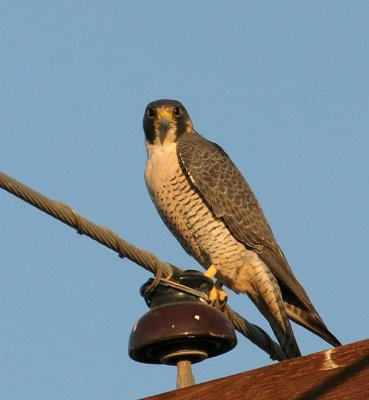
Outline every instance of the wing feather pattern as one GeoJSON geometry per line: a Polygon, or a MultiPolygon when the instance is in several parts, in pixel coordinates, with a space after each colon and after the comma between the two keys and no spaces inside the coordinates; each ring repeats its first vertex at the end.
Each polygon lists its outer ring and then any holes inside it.
{"type": "Polygon", "coordinates": [[[280,285],[285,302],[290,305],[287,310],[291,319],[322,336],[323,330],[325,333],[324,338],[335,345],[339,344],[338,340],[329,332],[310,301],[304,289],[297,280],[275,239],[270,227],[258,202],[250,187],[240,172],[222,148],[194,131],[181,135],[178,141],[177,152],[183,169],[216,217],[221,218],[235,238],[241,242],[248,248],[256,252],[268,266],[280,285]],[[306,320],[306,323],[298,317],[295,311],[296,307],[314,316],[314,328],[306,320]],[[321,325],[321,332],[317,332],[316,325],[321,325]]]}

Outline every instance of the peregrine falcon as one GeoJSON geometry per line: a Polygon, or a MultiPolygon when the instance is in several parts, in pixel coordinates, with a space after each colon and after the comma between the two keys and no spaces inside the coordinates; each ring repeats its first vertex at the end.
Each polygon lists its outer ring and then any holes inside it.
{"type": "Polygon", "coordinates": [[[260,206],[248,183],[223,149],[218,145],[206,139],[196,131],[186,110],[180,102],[173,100],[157,100],[148,104],[144,114],[143,123],[147,153],[147,162],[145,170],[145,180],[151,199],[164,222],[186,251],[193,257],[207,270],[212,269],[217,280],[237,293],[246,293],[259,310],[268,321],[287,358],[291,358],[301,355],[300,351],[290,324],[290,319],[316,334],[334,346],[341,344],[328,329],[315,309],[303,287],[297,280],[276,240],[260,206]]]}

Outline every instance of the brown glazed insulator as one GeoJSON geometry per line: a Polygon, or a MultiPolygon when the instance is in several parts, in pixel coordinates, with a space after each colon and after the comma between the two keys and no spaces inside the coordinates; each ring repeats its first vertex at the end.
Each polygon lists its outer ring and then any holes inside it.
{"type": "MultiPolygon", "coordinates": [[[[129,355],[133,360],[144,363],[176,365],[180,360],[187,360],[193,363],[199,362],[207,358],[217,356],[233,349],[236,345],[237,341],[233,327],[224,314],[215,308],[205,303],[197,297],[183,292],[161,283],[152,291],[148,290],[153,280],[149,280],[141,289],[141,293],[150,307],[150,311],[145,314],[134,326],[131,333],[129,343],[129,355]]],[[[201,273],[197,271],[187,270],[177,278],[177,282],[208,294],[213,285],[212,281],[201,273]]]]}

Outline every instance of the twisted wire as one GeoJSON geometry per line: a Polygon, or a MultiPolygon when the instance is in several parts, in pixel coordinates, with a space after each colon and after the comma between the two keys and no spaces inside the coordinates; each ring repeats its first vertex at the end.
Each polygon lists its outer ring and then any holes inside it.
{"type": "MultiPolygon", "coordinates": [[[[155,282],[156,284],[161,280],[176,289],[190,293],[204,300],[204,295],[203,293],[171,281],[172,276],[181,272],[181,269],[171,264],[160,261],[155,255],[144,249],[139,248],[121,238],[114,232],[108,228],[95,224],[83,217],[77,214],[75,210],[63,202],[50,199],[0,171],[0,187],[24,201],[73,228],[81,235],[85,235],[118,253],[119,257],[128,259],[155,275],[155,282]]],[[[219,308],[230,320],[235,329],[267,353],[274,360],[282,360],[285,358],[279,345],[271,339],[267,333],[257,326],[250,323],[237,313],[227,304],[219,308]]]]}
{"type": "Polygon", "coordinates": [[[146,250],[140,249],[121,238],[114,232],[108,228],[94,224],[85,218],[77,214],[75,210],[63,202],[52,200],[5,174],[0,171],[0,187],[12,194],[71,227],[76,229],[79,234],[88,236],[94,240],[118,253],[121,258],[125,257],[156,275],[160,272],[164,277],[171,277],[174,267],[167,263],[162,262],[153,254],[146,250]]]}
{"type": "Polygon", "coordinates": [[[268,353],[271,359],[277,361],[282,361],[286,359],[282,349],[279,344],[272,340],[270,336],[262,329],[256,325],[249,322],[232,309],[227,303],[223,309],[224,314],[226,315],[232,324],[235,329],[252,342],[267,353],[268,353]]]}

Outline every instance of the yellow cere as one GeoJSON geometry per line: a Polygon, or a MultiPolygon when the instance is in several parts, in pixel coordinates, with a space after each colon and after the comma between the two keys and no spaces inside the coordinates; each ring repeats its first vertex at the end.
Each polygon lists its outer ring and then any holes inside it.
{"type": "Polygon", "coordinates": [[[162,107],[157,110],[157,117],[159,121],[166,117],[172,121],[173,119],[172,113],[172,109],[165,107],[166,108],[162,107]]]}

